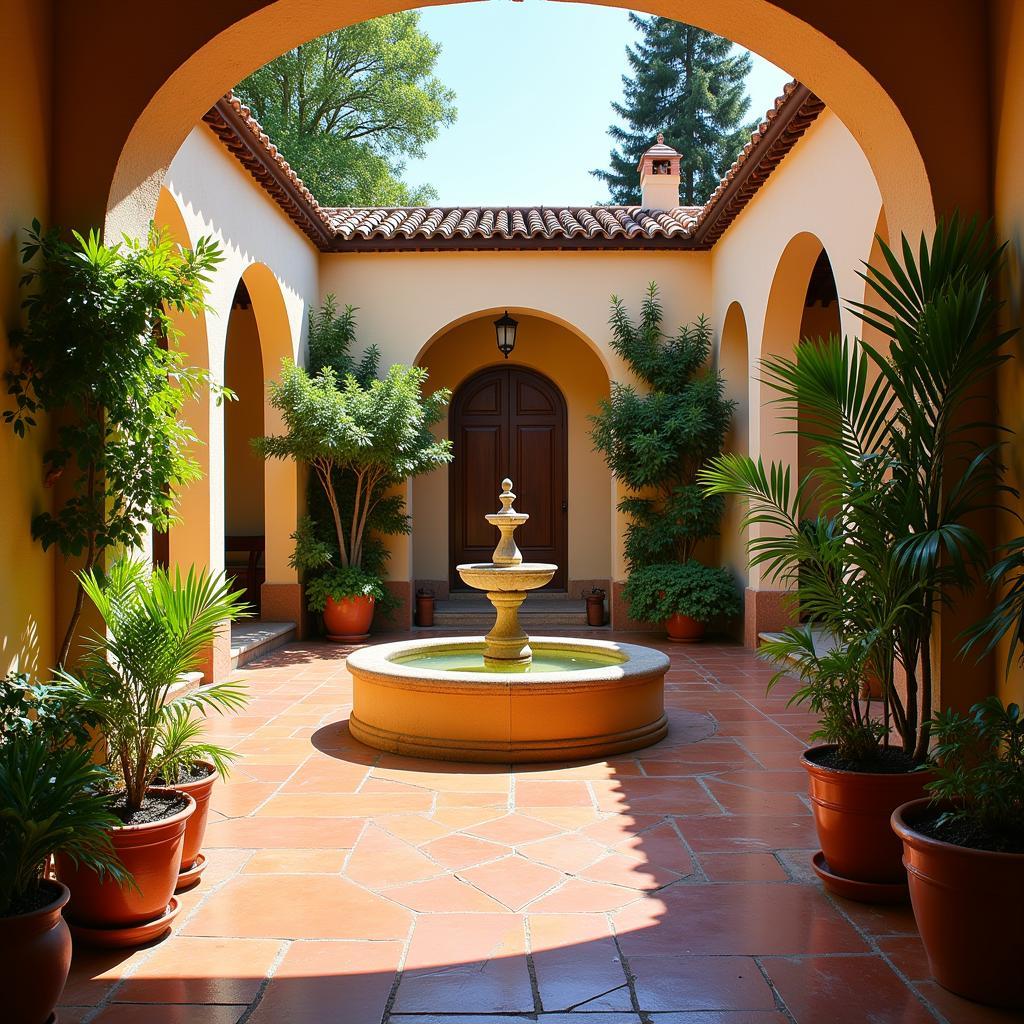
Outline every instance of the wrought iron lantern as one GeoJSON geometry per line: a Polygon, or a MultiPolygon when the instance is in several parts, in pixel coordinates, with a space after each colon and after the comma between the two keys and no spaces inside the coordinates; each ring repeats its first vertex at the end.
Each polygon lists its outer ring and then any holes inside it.
{"type": "Polygon", "coordinates": [[[514,318],[510,317],[506,309],[503,316],[494,321],[497,345],[506,360],[515,346],[518,323],[514,318]]]}

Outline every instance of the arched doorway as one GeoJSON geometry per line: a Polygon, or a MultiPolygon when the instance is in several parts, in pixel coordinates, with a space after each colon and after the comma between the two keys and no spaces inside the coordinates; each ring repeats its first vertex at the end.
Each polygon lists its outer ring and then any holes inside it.
{"type": "Polygon", "coordinates": [[[559,388],[546,376],[520,365],[488,367],[469,378],[458,388],[452,403],[450,435],[454,443],[454,459],[449,476],[450,585],[453,590],[466,589],[455,568],[459,563],[490,561],[495,542],[494,530],[483,517],[496,511],[501,479],[511,476],[518,492],[529,495],[529,521],[517,531],[517,541],[526,561],[556,563],[559,568],[549,587],[554,590],[566,590],[568,575],[568,457],[566,401],[559,388]]]}

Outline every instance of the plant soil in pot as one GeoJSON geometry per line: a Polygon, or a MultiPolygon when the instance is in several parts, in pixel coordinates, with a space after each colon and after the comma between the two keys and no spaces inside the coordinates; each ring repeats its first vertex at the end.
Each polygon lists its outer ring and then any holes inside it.
{"type": "Polygon", "coordinates": [[[135,879],[135,885],[122,885],[107,876],[102,879],[90,868],[80,868],[67,856],[59,853],[56,859],[57,875],[72,891],[66,912],[70,923],[109,933],[132,930],[164,917],[176,888],[183,852],[186,825],[196,808],[196,801],[188,794],[154,786],[149,790],[141,811],[135,814],[133,822],[111,830],[111,839],[115,850],[122,863],[135,879]]]}
{"type": "Polygon", "coordinates": [[[71,961],[72,945],[71,935],[61,913],[70,896],[69,889],[56,881],[44,881],[37,893],[43,904],[26,908],[23,912],[0,917],[0,983],[3,993],[3,1019],[22,1024],[42,1024],[49,1019],[65,985],[71,961]]]}
{"type": "Polygon", "coordinates": [[[371,596],[356,596],[336,600],[332,597],[327,598],[323,613],[327,639],[334,641],[349,641],[365,639],[369,634],[370,625],[374,614],[375,598],[371,596]]]}
{"type": "Polygon", "coordinates": [[[892,813],[899,804],[924,796],[926,783],[934,777],[927,771],[906,770],[913,765],[900,748],[883,748],[882,758],[870,767],[876,770],[855,769],[839,760],[834,745],[811,747],[800,759],[809,776],[811,802],[818,836],[826,867],[814,865],[826,887],[840,895],[866,902],[887,902],[906,897],[906,878],[902,862],[902,850],[888,823],[892,813]]]}
{"type": "Polygon", "coordinates": [[[998,852],[959,845],[929,836],[941,811],[922,798],[898,806],[892,815],[891,826],[902,843],[912,905],[933,976],[943,987],[965,998],[993,1005],[1024,1009],[1024,929],[1024,852],[998,852]]]}
{"type": "Polygon", "coordinates": [[[697,642],[703,639],[705,632],[705,623],[681,614],[677,613],[672,615],[666,620],[665,627],[669,639],[678,642],[697,642]]]}
{"type": "Polygon", "coordinates": [[[186,820],[181,865],[176,891],[196,883],[206,862],[200,855],[207,825],[213,787],[217,777],[215,765],[202,761],[195,764],[189,773],[193,777],[188,781],[179,781],[167,787],[178,792],[187,793],[195,802],[195,812],[186,820]]]}

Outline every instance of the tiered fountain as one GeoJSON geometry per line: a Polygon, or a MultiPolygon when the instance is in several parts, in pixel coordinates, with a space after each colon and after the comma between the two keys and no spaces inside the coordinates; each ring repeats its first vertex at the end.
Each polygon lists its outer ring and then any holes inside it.
{"type": "Polygon", "coordinates": [[[606,756],[647,746],[663,738],[667,731],[663,698],[664,676],[670,661],[663,653],[642,646],[576,638],[528,637],[520,625],[518,611],[528,592],[548,584],[558,567],[547,563],[524,563],[513,534],[530,516],[515,511],[511,480],[502,481],[501,510],[486,517],[501,533],[491,562],[458,565],[457,571],[468,586],[485,591],[496,612],[495,624],[485,637],[426,639],[366,647],[347,658],[354,685],[350,730],[357,739],[373,747],[405,755],[463,761],[490,762],[552,761],[606,756]]]}

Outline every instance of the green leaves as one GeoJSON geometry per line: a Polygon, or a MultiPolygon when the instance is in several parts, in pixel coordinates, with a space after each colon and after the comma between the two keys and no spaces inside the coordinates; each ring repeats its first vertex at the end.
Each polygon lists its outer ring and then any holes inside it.
{"type": "Polygon", "coordinates": [[[726,569],[705,566],[698,562],[691,560],[680,563],[656,564],[632,571],[623,591],[624,599],[629,603],[631,616],[640,621],[662,622],[674,614],[682,614],[701,622],[707,622],[718,617],[731,617],[739,613],[740,607],[736,584],[726,569]]]}

